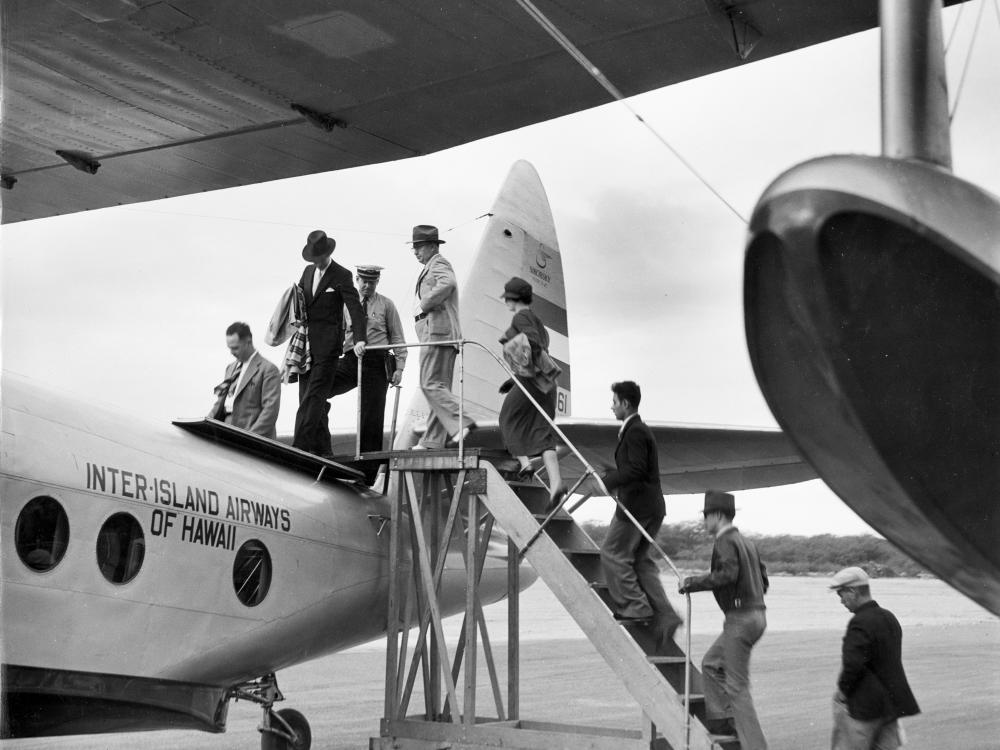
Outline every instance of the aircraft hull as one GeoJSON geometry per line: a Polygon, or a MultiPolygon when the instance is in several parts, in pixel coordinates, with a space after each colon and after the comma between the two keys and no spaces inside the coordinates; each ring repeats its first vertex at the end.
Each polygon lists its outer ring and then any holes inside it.
{"type": "MultiPolygon", "coordinates": [[[[346,482],[317,483],[309,476],[207,441],[172,426],[145,425],[109,412],[47,395],[14,378],[4,377],[0,531],[2,535],[2,629],[6,725],[26,734],[62,732],[21,709],[59,698],[67,707],[65,731],[113,731],[118,725],[146,729],[192,724],[220,732],[226,715],[217,704],[224,688],[384,635],[388,591],[388,501],[379,494],[346,482]],[[27,565],[13,543],[25,505],[39,497],[55,499],[67,514],[68,540],[59,563],[42,572],[27,565]],[[137,520],[144,537],[144,558],[136,576],[124,583],[109,582],[99,568],[101,528],[113,515],[125,513],[137,520]],[[267,595],[251,606],[238,599],[233,575],[237,550],[253,539],[269,552],[271,573],[267,595]],[[91,730],[75,718],[81,709],[90,709],[91,730]],[[133,694],[119,691],[122,679],[132,680],[133,694]]],[[[464,605],[464,568],[460,559],[448,560],[442,596],[449,614],[464,605]]],[[[506,561],[491,561],[483,581],[490,602],[506,593],[506,561]]]]}

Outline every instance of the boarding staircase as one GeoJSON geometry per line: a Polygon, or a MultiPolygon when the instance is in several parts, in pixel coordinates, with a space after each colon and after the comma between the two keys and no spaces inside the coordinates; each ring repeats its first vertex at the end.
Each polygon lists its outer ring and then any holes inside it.
{"type": "MultiPolygon", "coordinates": [[[[653,623],[620,622],[612,615],[597,545],[563,508],[546,513],[549,493],[542,483],[518,481],[508,470],[511,459],[472,449],[459,458],[456,451],[393,452],[385,458],[401,477],[392,527],[402,539],[390,554],[405,569],[390,594],[389,649],[386,678],[386,711],[380,737],[371,739],[370,747],[382,750],[405,748],[561,748],[686,750],[739,750],[737,737],[711,735],[702,723],[704,708],[700,675],[680,646],[653,623]],[[508,685],[508,705],[505,713],[476,588],[486,545],[495,524],[509,539],[510,572],[515,577],[518,562],[527,560],[585,634],[639,706],[643,719],[639,730],[621,730],[524,721],[518,717],[517,687],[508,685]],[[444,550],[454,543],[454,532],[461,527],[466,530],[469,604],[459,643],[449,657],[434,600],[439,589],[444,550]],[[464,653],[475,650],[476,636],[481,634],[499,716],[485,719],[475,712],[475,658],[465,658],[466,682],[464,693],[457,682],[464,653]],[[416,675],[423,670],[426,707],[422,716],[406,716],[406,709],[416,675]],[[414,605],[424,612],[413,653],[406,658],[407,635],[414,605]],[[417,585],[415,601],[402,602],[410,575],[417,585]],[[407,536],[413,563],[404,562],[407,536]],[[459,709],[458,694],[464,694],[465,705],[459,709]],[[445,695],[441,705],[435,704],[437,694],[445,695]],[[410,676],[403,678],[409,660],[410,676]]],[[[508,624],[509,648],[516,650],[517,615],[508,624]]],[[[516,603],[518,583],[513,580],[507,596],[516,603]]],[[[509,669],[508,679],[517,679],[516,665],[509,669]]]]}
{"type": "MultiPolygon", "coordinates": [[[[509,748],[616,750],[740,750],[737,737],[713,735],[705,728],[701,676],[683,649],[655,622],[625,622],[614,619],[597,546],[562,505],[550,510],[548,490],[540,481],[521,482],[508,454],[466,448],[461,438],[455,451],[394,451],[372,456],[396,475],[390,522],[390,577],[384,714],[379,737],[370,738],[371,750],[509,748]],[[519,718],[519,568],[526,559],[575,621],[639,705],[643,718],[640,730],[619,730],[529,722],[519,718]],[[505,710],[479,591],[494,524],[507,535],[508,621],[507,705],[505,710]],[[459,544],[465,568],[465,618],[457,645],[450,651],[443,635],[441,595],[448,553],[464,532],[464,544],[459,544]],[[479,717],[476,710],[478,642],[488,669],[497,717],[479,717]],[[415,717],[407,714],[417,675],[423,676],[424,713],[415,717]],[[458,678],[464,673],[463,702],[459,705],[458,678]],[[416,622],[420,631],[411,645],[408,634],[416,622]]],[[[541,414],[543,410],[498,356],[477,342],[458,340],[431,344],[458,346],[459,386],[464,382],[464,348],[471,344],[488,352],[541,414]]],[[[590,478],[610,497],[600,478],[552,420],[544,417],[585,470],[566,497],[570,497],[590,478]]],[[[619,502],[619,508],[673,568],[660,547],[619,502]]],[[[359,441],[356,459],[362,459],[359,441]]]]}

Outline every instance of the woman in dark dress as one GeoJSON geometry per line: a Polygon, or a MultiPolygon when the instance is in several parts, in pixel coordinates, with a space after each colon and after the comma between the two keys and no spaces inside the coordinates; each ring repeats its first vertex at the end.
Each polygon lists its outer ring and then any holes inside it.
{"type": "MultiPolygon", "coordinates": [[[[513,277],[505,285],[502,297],[514,315],[510,326],[499,341],[505,345],[505,358],[514,366],[516,378],[550,418],[554,418],[557,394],[556,381],[559,371],[553,364],[544,367],[543,362],[552,363],[547,355],[549,336],[543,322],[530,307],[533,298],[531,285],[521,278],[513,277]],[[512,345],[519,343],[513,340],[522,332],[530,345],[530,362],[520,362],[520,367],[515,363],[517,356],[512,356],[512,345]]],[[[511,380],[501,386],[501,392],[507,394],[501,408],[499,422],[502,438],[507,449],[520,463],[523,475],[531,472],[530,457],[541,455],[548,476],[550,500],[556,504],[566,493],[566,487],[562,482],[556,449],[556,435],[551,426],[524,394],[511,380]]]]}

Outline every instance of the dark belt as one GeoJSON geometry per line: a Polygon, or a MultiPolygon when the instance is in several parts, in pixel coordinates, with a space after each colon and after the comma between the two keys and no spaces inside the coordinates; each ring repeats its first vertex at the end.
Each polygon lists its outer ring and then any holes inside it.
{"type": "Polygon", "coordinates": [[[414,317],[414,321],[417,322],[426,318],[431,313],[427,312],[422,312],[422,313],[414,317]]]}

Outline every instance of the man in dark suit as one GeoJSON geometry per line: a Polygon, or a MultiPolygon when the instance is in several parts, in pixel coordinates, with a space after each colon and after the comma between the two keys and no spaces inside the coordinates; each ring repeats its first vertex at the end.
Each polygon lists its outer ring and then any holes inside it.
{"type": "Polygon", "coordinates": [[[277,438],[275,426],[280,406],[280,375],[277,367],[258,353],[253,344],[252,334],[248,324],[236,321],[226,329],[226,343],[235,360],[227,367],[224,381],[214,388],[217,399],[208,416],[271,439],[277,438]]]}
{"type": "Polygon", "coordinates": [[[850,567],[838,572],[834,577],[830,588],[836,592],[845,608],[853,613],[843,640],[842,651],[842,666],[834,699],[834,721],[831,750],[894,750],[903,744],[898,718],[918,714],[920,710],[909,686],[901,661],[902,632],[897,618],[871,598],[869,577],[861,567],[850,567]]]}
{"type": "MultiPolygon", "coordinates": [[[[650,623],[661,630],[661,638],[671,639],[681,620],[671,606],[660,581],[657,563],[651,556],[650,543],[619,507],[614,515],[600,552],[616,619],[650,623]]],[[[630,512],[650,537],[655,539],[665,517],[665,505],[660,483],[657,446],[651,430],[642,422],[637,411],[641,396],[640,386],[630,380],[612,384],[612,410],[616,418],[622,422],[615,454],[616,469],[607,472],[601,477],[609,492],[618,489],[618,501],[630,512]]]]}
{"type": "Polygon", "coordinates": [[[309,234],[301,257],[311,264],[304,269],[299,283],[303,293],[307,338],[311,363],[309,370],[299,375],[299,407],[296,415],[293,446],[317,455],[328,456],[332,453],[328,423],[329,396],[331,392],[344,337],[343,310],[346,305],[350,314],[355,344],[353,350],[358,357],[365,351],[367,319],[349,271],[331,260],[336,242],[319,229],[309,234]]]}

